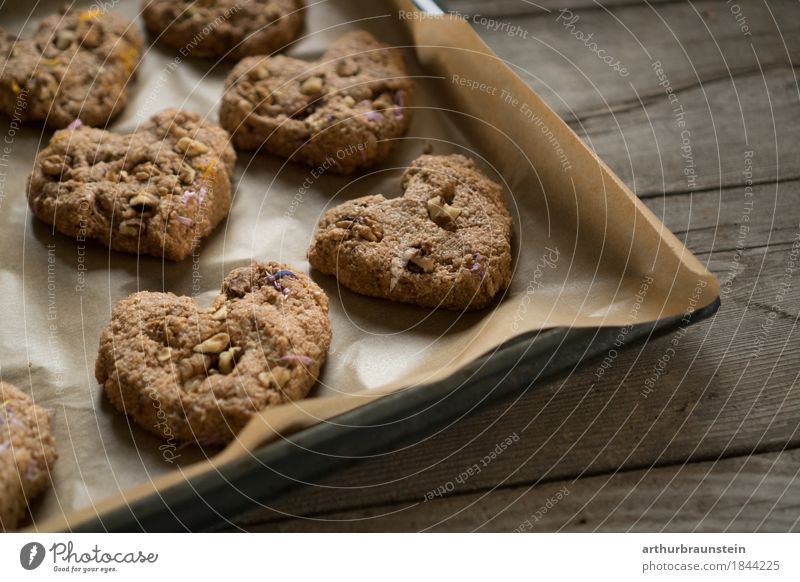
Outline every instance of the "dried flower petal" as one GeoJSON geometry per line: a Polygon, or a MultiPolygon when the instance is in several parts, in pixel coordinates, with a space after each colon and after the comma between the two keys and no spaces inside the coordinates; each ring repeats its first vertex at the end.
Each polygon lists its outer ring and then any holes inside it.
{"type": "Polygon", "coordinates": [[[289,290],[283,287],[279,281],[283,277],[289,277],[295,279],[299,278],[291,271],[287,270],[280,270],[275,273],[270,275],[267,279],[268,282],[274,285],[275,289],[282,292],[285,296],[289,296],[289,290]]]}
{"type": "Polygon", "coordinates": [[[180,223],[185,225],[188,226],[192,226],[194,222],[193,220],[187,217],[179,215],[177,215],[176,218],[180,223]]]}
{"type": "Polygon", "coordinates": [[[313,362],[312,358],[304,355],[292,354],[288,354],[279,358],[278,361],[285,362],[290,362],[295,361],[300,363],[305,366],[310,366],[313,362]]]}
{"type": "Polygon", "coordinates": [[[75,130],[80,128],[84,125],[82,121],[78,118],[77,118],[69,124],[66,129],[71,130],[75,130]]]}

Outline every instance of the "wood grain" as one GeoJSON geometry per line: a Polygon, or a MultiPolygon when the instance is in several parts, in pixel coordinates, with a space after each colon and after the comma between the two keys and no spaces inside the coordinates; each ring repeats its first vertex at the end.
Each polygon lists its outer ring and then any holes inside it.
{"type": "MultiPolygon", "coordinates": [[[[510,18],[525,16],[544,15],[564,9],[588,11],[593,10],[614,9],[642,3],[636,0],[493,0],[489,3],[485,0],[438,0],[438,4],[449,11],[470,15],[478,14],[488,16],[510,18]]],[[[681,0],[649,0],[651,4],[662,4],[681,0]]]]}
{"type": "Polygon", "coordinates": [[[438,501],[379,505],[346,512],[325,513],[308,520],[289,520],[277,513],[262,512],[257,521],[245,521],[240,524],[253,531],[309,531],[382,532],[389,531],[481,531],[504,532],[594,531],[743,532],[795,532],[800,530],[800,512],[798,508],[800,451],[789,451],[613,474],[571,481],[559,481],[536,487],[516,487],[450,496],[438,501]]]}
{"type": "Polygon", "coordinates": [[[767,69],[793,66],[800,54],[800,20],[796,16],[796,2],[784,0],[769,3],[769,11],[759,0],[744,0],[737,2],[746,16],[750,34],[745,36],[736,19],[724,5],[712,0],[695,2],[659,3],[637,2],[618,7],[611,12],[601,9],[583,10],[576,6],[573,13],[580,18],[568,28],[557,13],[541,15],[541,11],[508,19],[507,24],[521,27],[522,33],[509,34],[509,28],[493,24],[472,23],[475,28],[491,47],[563,117],[569,121],[631,108],[640,108],[640,101],[664,97],[664,90],[651,65],[656,61],[661,61],[671,87],[676,91],[767,69]],[[629,73],[625,77],[603,62],[591,48],[585,45],[595,43],[604,56],[620,62],[629,73]],[[588,41],[580,39],[592,35],[588,41]]]}
{"type": "Polygon", "coordinates": [[[673,105],[665,98],[655,99],[641,107],[612,115],[587,119],[578,124],[577,131],[612,169],[642,197],[709,189],[742,184],[748,179],[759,183],[800,178],[800,148],[796,147],[800,121],[798,113],[800,97],[794,69],[778,69],[762,74],[750,74],[708,83],[685,90],[677,97],[684,113],[685,128],[678,127],[673,105]],[[752,152],[752,177],[745,177],[745,152],[752,152]],[[684,172],[689,166],[696,175],[692,181],[684,172]]]}

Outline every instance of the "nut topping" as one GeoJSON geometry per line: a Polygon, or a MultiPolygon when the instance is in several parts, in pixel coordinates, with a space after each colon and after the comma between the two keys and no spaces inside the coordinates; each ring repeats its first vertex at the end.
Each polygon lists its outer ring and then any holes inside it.
{"type": "Polygon", "coordinates": [[[185,383],[185,390],[189,392],[196,392],[202,382],[202,378],[195,378],[185,383]]]}
{"type": "Polygon", "coordinates": [[[235,364],[242,350],[240,347],[232,347],[220,354],[219,357],[218,368],[220,373],[224,374],[228,374],[232,372],[235,364]]]}
{"type": "Polygon", "coordinates": [[[161,349],[157,352],[156,357],[159,362],[165,362],[170,360],[172,355],[172,350],[169,346],[161,349]]]}
{"type": "Polygon", "coordinates": [[[427,201],[427,208],[429,217],[438,225],[444,227],[453,226],[456,220],[462,212],[461,208],[450,205],[442,200],[442,196],[435,196],[427,201]]]}
{"type": "Polygon", "coordinates": [[[434,270],[435,264],[432,258],[425,255],[423,249],[414,248],[410,248],[403,252],[402,258],[409,270],[419,273],[429,273],[434,270]]]}
{"type": "Polygon", "coordinates": [[[258,378],[262,385],[268,388],[274,386],[281,390],[291,379],[291,371],[285,367],[281,366],[275,366],[268,372],[263,372],[258,375],[258,378]]]}
{"type": "Polygon", "coordinates": [[[129,200],[129,205],[143,212],[156,208],[160,202],[159,198],[145,191],[141,191],[129,200]]]}
{"type": "Polygon", "coordinates": [[[186,137],[181,137],[176,145],[177,148],[188,156],[197,156],[208,152],[209,150],[208,146],[199,141],[186,137]]]}
{"type": "Polygon", "coordinates": [[[60,50],[65,50],[76,40],[76,36],[74,32],[67,30],[62,30],[57,33],[54,43],[56,47],[60,50]]]}
{"type": "Polygon", "coordinates": [[[362,216],[354,219],[348,218],[344,218],[336,222],[334,226],[348,231],[348,233],[352,233],[361,238],[370,242],[377,242],[383,239],[383,229],[379,222],[367,217],[362,216]]]}
{"type": "Polygon", "coordinates": [[[223,305],[212,314],[211,318],[216,321],[224,321],[227,317],[227,306],[223,305]]]}
{"type": "Polygon", "coordinates": [[[305,80],[301,85],[301,93],[308,95],[313,95],[321,93],[323,86],[323,81],[321,77],[316,76],[312,76],[305,80]]]}
{"type": "Polygon", "coordinates": [[[219,354],[227,348],[230,342],[230,337],[227,333],[221,332],[207,339],[193,348],[193,352],[204,354],[219,354]]]}

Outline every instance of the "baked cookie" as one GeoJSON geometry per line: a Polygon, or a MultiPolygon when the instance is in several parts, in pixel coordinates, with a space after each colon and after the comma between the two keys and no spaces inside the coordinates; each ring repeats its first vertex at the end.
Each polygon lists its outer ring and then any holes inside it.
{"type": "Polygon", "coordinates": [[[425,306],[458,310],[483,308],[510,283],[512,222],[504,198],[502,188],[479,171],[472,160],[460,155],[435,156],[424,155],[413,162],[402,177],[403,196],[387,200],[381,195],[360,197],[329,210],[321,220],[308,254],[311,265],[324,273],[335,275],[343,286],[362,294],[425,306]]]}
{"type": "Polygon", "coordinates": [[[405,134],[410,122],[410,104],[413,84],[407,73],[402,56],[398,50],[389,48],[364,31],[355,31],[342,36],[328,49],[320,60],[311,63],[283,56],[246,58],[237,64],[227,79],[220,112],[221,123],[231,134],[236,147],[248,150],[263,148],[269,152],[333,172],[346,174],[379,162],[389,154],[395,139],[405,134]]]}
{"type": "Polygon", "coordinates": [[[0,111],[12,117],[24,120],[45,120],[48,125],[55,128],[63,128],[78,118],[91,125],[104,125],[124,108],[128,99],[127,85],[134,77],[141,55],[143,43],[137,27],[116,13],[97,10],[67,11],[63,14],[52,15],[43,20],[31,39],[17,39],[0,29],[0,111]]]}
{"type": "Polygon", "coordinates": [[[191,55],[199,57],[228,57],[238,59],[248,56],[271,53],[280,50],[298,37],[303,28],[305,0],[205,0],[198,2],[167,0],[144,0],[142,15],[149,31],[170,46],[188,51],[191,55]]]}
{"type": "Polygon", "coordinates": [[[57,457],[54,438],[50,427],[51,417],[50,412],[34,404],[31,398],[11,384],[0,382],[0,531],[9,531],[15,528],[25,515],[28,503],[48,486],[50,478],[50,471],[57,457]]]}
{"type": "Polygon", "coordinates": [[[282,264],[271,262],[235,269],[223,280],[221,293],[208,309],[200,308],[192,298],[165,293],[140,292],[120,301],[113,310],[111,321],[102,333],[95,374],[112,403],[146,429],[166,439],[214,444],[230,441],[253,415],[265,407],[304,398],[313,386],[325,360],[331,339],[327,296],[310,278],[282,264]]]}
{"type": "Polygon", "coordinates": [[[63,233],[81,240],[95,239],[115,250],[181,260],[228,215],[231,202],[231,177],[235,161],[235,154],[226,132],[195,113],[172,109],[155,115],[132,134],[121,135],[77,124],[73,128],[56,132],[49,144],[37,156],[28,186],[28,202],[34,214],[63,233]]]}

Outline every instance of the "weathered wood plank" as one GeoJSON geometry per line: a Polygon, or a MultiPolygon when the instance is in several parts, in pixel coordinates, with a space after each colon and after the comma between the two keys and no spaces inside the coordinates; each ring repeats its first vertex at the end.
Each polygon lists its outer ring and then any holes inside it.
{"type": "MultiPolygon", "coordinates": [[[[599,10],[606,8],[613,10],[639,3],[635,0],[494,0],[490,2],[483,0],[438,0],[438,4],[444,9],[453,12],[469,15],[480,15],[510,18],[526,15],[543,15],[566,8],[576,11],[599,10]]],[[[649,0],[651,4],[662,4],[681,0],[649,0]]]]}
{"type": "Polygon", "coordinates": [[[534,487],[515,487],[401,504],[388,504],[343,512],[319,514],[308,520],[293,520],[266,509],[237,524],[251,531],[324,531],[369,532],[392,531],[611,531],[737,531],[784,532],[800,530],[800,479],[797,468],[800,464],[800,450],[782,452],[599,476],[575,481],[561,481],[534,487]]]}
{"type": "Polygon", "coordinates": [[[663,97],[664,90],[652,67],[654,61],[661,61],[671,86],[675,91],[717,80],[776,67],[791,67],[800,54],[800,20],[796,16],[796,3],[786,0],[765,4],[756,0],[741,0],[735,4],[741,12],[733,15],[730,6],[708,0],[690,3],[633,3],[618,7],[609,12],[602,9],[582,11],[575,5],[572,18],[556,13],[509,18],[507,24],[520,27],[520,31],[511,32],[508,27],[474,21],[475,28],[499,56],[518,68],[519,74],[541,94],[556,111],[569,121],[595,114],[640,106],[639,101],[663,97]],[[627,75],[604,63],[596,52],[603,51],[600,56],[619,63],[627,75]]]}
{"type": "Polygon", "coordinates": [[[760,74],[752,74],[708,83],[681,92],[676,103],[670,103],[666,95],[637,108],[610,116],[593,117],[580,123],[575,129],[640,197],[742,184],[746,181],[746,152],[751,152],[752,179],[755,183],[800,177],[800,150],[797,146],[797,136],[800,129],[800,96],[794,69],[780,69],[760,74]]]}
{"type": "Polygon", "coordinates": [[[800,181],[796,181],[755,185],[750,188],[746,185],[688,195],[677,195],[669,197],[648,198],[645,203],[683,243],[696,254],[718,253],[740,247],[749,248],[788,243],[795,237],[800,219],[797,209],[800,205],[800,181]]]}

